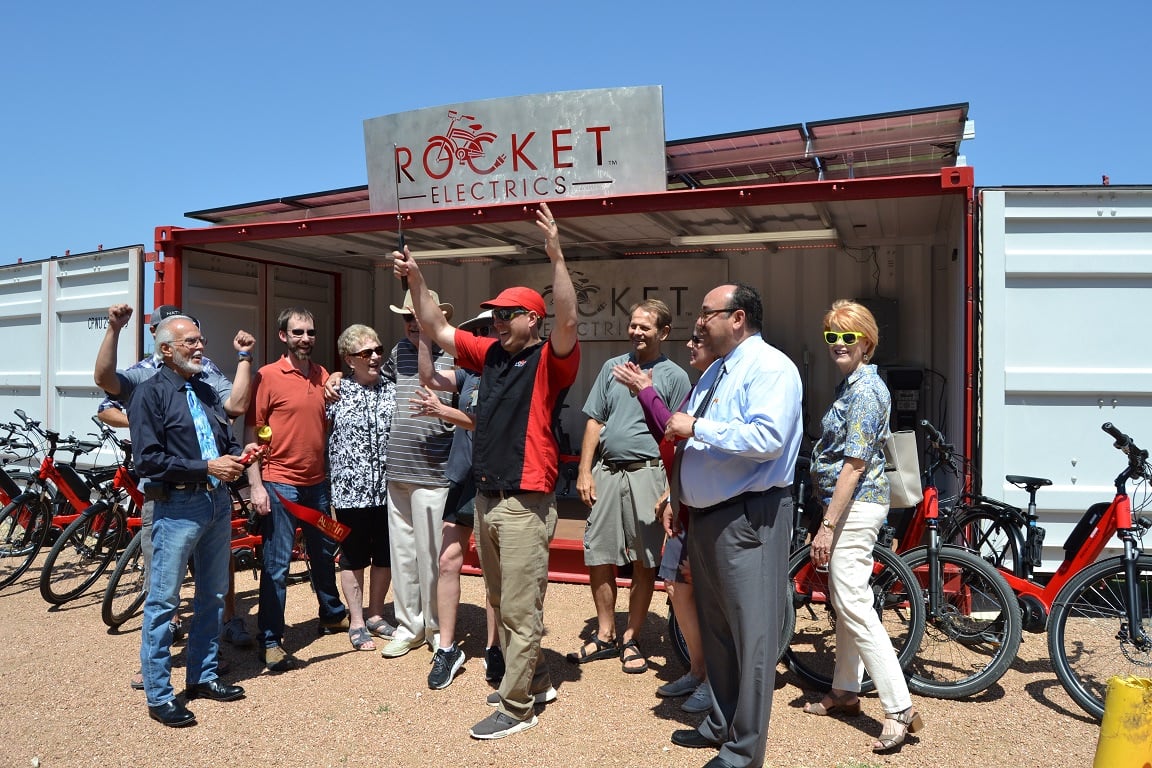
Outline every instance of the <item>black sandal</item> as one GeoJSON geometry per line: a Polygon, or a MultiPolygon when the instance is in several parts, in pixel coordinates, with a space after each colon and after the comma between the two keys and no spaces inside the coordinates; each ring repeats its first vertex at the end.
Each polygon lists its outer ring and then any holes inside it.
{"type": "Polygon", "coordinates": [[[648,671],[648,666],[647,659],[639,649],[634,640],[629,640],[622,645],[621,650],[621,660],[623,672],[630,674],[641,674],[648,671]],[[626,665],[637,660],[643,661],[643,665],[630,667],[626,665]]]}
{"type": "Polygon", "coordinates": [[[582,664],[598,660],[619,657],[621,652],[620,647],[614,642],[601,640],[596,634],[588,641],[596,647],[594,651],[588,652],[587,643],[577,652],[569,652],[566,657],[568,661],[577,664],[582,664]]]}

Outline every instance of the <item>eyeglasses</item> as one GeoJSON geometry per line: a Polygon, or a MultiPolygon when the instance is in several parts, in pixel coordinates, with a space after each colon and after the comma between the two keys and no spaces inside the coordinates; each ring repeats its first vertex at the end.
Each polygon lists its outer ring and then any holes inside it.
{"type": "Polygon", "coordinates": [[[516,316],[529,313],[529,310],[522,308],[497,308],[492,310],[492,316],[494,320],[505,322],[511,321],[516,316]]]}
{"type": "Polygon", "coordinates": [[[366,360],[370,359],[374,355],[383,357],[385,351],[382,346],[377,346],[372,348],[367,348],[356,352],[350,353],[351,356],[366,360]]]}
{"type": "Polygon", "coordinates": [[[702,339],[696,335],[692,335],[689,340],[689,343],[694,346],[700,346],[702,343],[702,339]]]}
{"type": "Polygon", "coordinates": [[[489,335],[490,330],[490,326],[482,326],[473,330],[473,335],[479,337],[485,337],[489,335]]]}
{"type": "Polygon", "coordinates": [[[700,322],[707,323],[715,314],[722,313],[730,313],[740,310],[736,307],[730,307],[726,308],[709,310],[702,310],[697,316],[700,322]]]}
{"type": "Polygon", "coordinates": [[[301,329],[297,328],[289,330],[292,336],[301,337],[305,335],[309,337],[316,337],[316,329],[301,329]]]}
{"type": "Polygon", "coordinates": [[[863,338],[863,334],[859,332],[853,331],[836,332],[832,331],[824,331],[824,339],[828,345],[833,345],[838,343],[842,340],[843,344],[850,346],[854,345],[863,338]]]}
{"type": "Polygon", "coordinates": [[[202,336],[199,337],[195,337],[178,340],[174,340],[172,343],[181,345],[188,348],[194,348],[198,346],[206,346],[206,338],[202,336]]]}

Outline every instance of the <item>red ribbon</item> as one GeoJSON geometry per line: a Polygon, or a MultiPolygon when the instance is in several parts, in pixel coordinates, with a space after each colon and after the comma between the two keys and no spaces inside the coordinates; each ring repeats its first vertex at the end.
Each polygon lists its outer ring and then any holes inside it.
{"type": "Polygon", "coordinates": [[[300,520],[313,526],[325,535],[338,543],[343,541],[351,531],[350,527],[321,512],[284,498],[278,491],[274,492],[287,511],[300,520]]]}

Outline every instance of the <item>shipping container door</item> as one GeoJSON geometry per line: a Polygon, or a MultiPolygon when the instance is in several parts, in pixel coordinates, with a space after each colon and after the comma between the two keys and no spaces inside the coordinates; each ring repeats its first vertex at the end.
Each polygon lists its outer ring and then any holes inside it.
{"type": "MultiPolygon", "coordinates": [[[[1088,505],[1113,498],[1113,481],[1126,464],[1100,425],[1111,422],[1145,447],[1152,447],[1152,364],[1142,340],[1152,293],[1152,188],[1077,187],[1073,188],[990,189],[981,191],[980,422],[980,466],[983,493],[1025,507],[1028,495],[1005,482],[1006,473],[1050,478],[1054,484],[1038,493],[1041,523],[1047,529],[1044,570],[1053,570],[1063,558],[1063,544],[1088,505]]],[[[1135,493],[1132,499],[1139,504],[1146,494],[1135,493]]]]}
{"type": "MultiPolygon", "coordinates": [[[[338,276],[328,272],[218,255],[189,252],[185,254],[183,272],[183,309],[197,319],[207,340],[206,353],[231,380],[237,373],[236,355],[232,343],[237,331],[243,329],[253,333],[257,339],[253,368],[278,359],[285,351],[278,337],[276,321],[280,311],[289,306],[307,308],[315,315],[318,334],[312,357],[331,371],[336,361],[335,339],[341,329],[335,327],[338,276]]],[[[244,421],[242,416],[234,425],[234,432],[239,440],[243,435],[244,421]]]]}
{"type": "Polygon", "coordinates": [[[37,263],[0,268],[0,341],[5,352],[0,367],[0,394],[4,396],[0,420],[8,421],[13,408],[21,408],[31,417],[62,433],[84,435],[95,430],[90,420],[104,394],[93,385],[93,369],[97,352],[105,332],[108,306],[125,302],[137,308],[130,325],[121,333],[117,354],[122,367],[134,362],[140,350],[142,247],[134,246],[54,259],[37,263]]]}

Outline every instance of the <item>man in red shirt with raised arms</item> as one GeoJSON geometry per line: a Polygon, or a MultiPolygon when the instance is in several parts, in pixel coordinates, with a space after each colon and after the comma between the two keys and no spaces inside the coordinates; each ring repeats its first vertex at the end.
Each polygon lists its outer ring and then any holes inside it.
{"type": "Polygon", "coordinates": [[[529,287],[510,287],[480,306],[491,309],[498,339],[474,336],[451,326],[430,294],[417,263],[405,252],[393,252],[395,277],[408,279],[415,310],[424,332],[463,367],[481,372],[473,461],[476,484],[476,540],[490,600],[496,613],[507,665],[500,687],[487,701],[498,710],[472,727],[469,734],[476,739],[498,739],[535,726],[534,704],[552,701],[556,696],[541,651],[544,597],[547,585],[549,544],[557,523],[555,494],[559,449],[552,431],[553,417],[577,374],[580,354],[577,339],[577,299],[559,243],[558,228],[546,204],[540,204],[535,221],[545,235],[545,250],[553,266],[554,320],[549,338],[541,339],[540,330],[547,311],[541,294],[529,287]]]}

